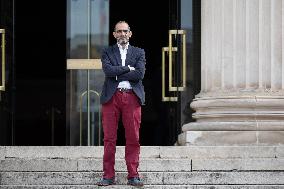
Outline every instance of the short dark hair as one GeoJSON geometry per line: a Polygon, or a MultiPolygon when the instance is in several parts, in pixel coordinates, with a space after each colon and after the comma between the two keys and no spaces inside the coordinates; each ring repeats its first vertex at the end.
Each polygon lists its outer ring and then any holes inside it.
{"type": "Polygon", "coordinates": [[[115,24],[114,31],[116,31],[116,26],[119,24],[124,23],[128,25],[128,29],[130,32],[130,27],[128,23],[125,21],[119,21],[115,24]]]}

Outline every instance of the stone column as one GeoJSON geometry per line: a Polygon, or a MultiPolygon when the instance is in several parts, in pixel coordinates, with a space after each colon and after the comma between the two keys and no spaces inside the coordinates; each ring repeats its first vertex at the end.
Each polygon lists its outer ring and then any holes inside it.
{"type": "Polygon", "coordinates": [[[196,97],[191,106],[196,112],[193,116],[197,121],[184,125],[182,128],[183,133],[179,136],[179,143],[182,145],[210,145],[214,146],[247,145],[284,145],[284,26],[284,1],[280,0],[202,0],[201,27],[201,54],[202,58],[201,67],[201,91],[196,97]]]}

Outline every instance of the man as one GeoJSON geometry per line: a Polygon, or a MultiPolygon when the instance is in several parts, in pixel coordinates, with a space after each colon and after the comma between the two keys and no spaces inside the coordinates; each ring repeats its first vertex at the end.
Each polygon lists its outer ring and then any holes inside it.
{"type": "Polygon", "coordinates": [[[104,186],[115,184],[115,170],[114,170],[116,146],[118,121],[122,116],[122,121],[125,131],[126,146],[125,147],[125,157],[128,174],[128,185],[143,186],[143,183],[140,179],[138,171],[140,148],[139,139],[139,131],[141,119],[141,105],[143,105],[145,100],[145,95],[142,80],[144,76],[146,63],[144,50],[130,45],[129,40],[132,34],[128,23],[124,21],[120,21],[115,25],[115,29],[113,35],[117,40],[118,43],[104,50],[102,54],[102,65],[105,76],[105,80],[101,94],[102,112],[102,120],[104,135],[103,177],[97,185],[104,186]]]}

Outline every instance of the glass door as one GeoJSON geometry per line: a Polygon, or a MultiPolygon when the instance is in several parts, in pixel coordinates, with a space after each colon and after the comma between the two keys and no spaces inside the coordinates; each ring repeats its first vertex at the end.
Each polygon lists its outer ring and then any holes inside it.
{"type": "Polygon", "coordinates": [[[65,142],[65,55],[65,41],[66,37],[65,26],[65,12],[66,6],[64,1],[57,2],[55,7],[53,2],[46,1],[39,3],[28,1],[0,0],[0,107],[0,145],[63,145],[65,142]],[[51,28],[55,28],[56,32],[51,32],[51,28]],[[49,13],[52,9],[52,14],[49,13]]]}
{"type": "MultiPolygon", "coordinates": [[[[137,2],[132,0],[125,0],[123,4],[119,1],[101,0],[88,0],[84,1],[72,0],[67,0],[67,73],[66,77],[67,85],[66,101],[67,119],[67,145],[103,145],[99,97],[105,75],[101,69],[100,57],[102,48],[117,43],[112,35],[114,25],[119,21],[125,20],[129,23],[133,34],[130,40],[130,44],[144,49],[146,54],[146,71],[143,81],[146,97],[146,105],[142,107],[142,119],[140,133],[141,145],[174,145],[178,140],[178,136],[181,132],[182,125],[192,121],[191,116],[192,112],[189,106],[195,94],[199,93],[200,83],[200,0],[168,0],[163,3],[156,1],[142,2],[137,10],[137,2]]],[[[117,145],[125,145],[124,134],[124,129],[121,122],[118,128],[118,136],[117,145]]]]}
{"type": "Polygon", "coordinates": [[[104,78],[100,58],[102,49],[108,45],[109,37],[109,0],[87,0],[85,1],[69,0],[67,2],[67,79],[67,92],[66,96],[67,102],[67,144],[72,145],[102,145],[102,131],[100,105],[100,94],[104,78]]]}
{"type": "Polygon", "coordinates": [[[13,109],[13,91],[12,93],[13,85],[13,77],[14,69],[13,71],[14,59],[14,1],[1,1],[0,4],[0,46],[1,44],[0,53],[0,145],[13,145],[13,134],[14,136],[13,129],[14,128],[13,121],[14,112],[13,109]]]}
{"type": "Polygon", "coordinates": [[[171,144],[175,144],[178,140],[178,136],[181,132],[182,125],[192,121],[191,116],[192,112],[190,108],[190,104],[199,90],[199,77],[196,73],[198,66],[200,66],[200,60],[197,46],[198,40],[198,22],[193,23],[193,17],[199,17],[198,13],[200,9],[199,2],[192,0],[169,0],[169,11],[170,9],[169,19],[168,42],[168,46],[162,48],[162,99],[169,112],[169,139],[171,144]],[[195,47],[196,51],[192,52],[195,47]]]}

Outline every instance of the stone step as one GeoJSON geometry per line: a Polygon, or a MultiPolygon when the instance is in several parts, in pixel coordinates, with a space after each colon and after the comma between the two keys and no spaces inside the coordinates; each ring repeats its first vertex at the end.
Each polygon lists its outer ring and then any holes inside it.
{"type": "MultiPolygon", "coordinates": [[[[168,186],[162,185],[146,185],[142,188],[151,189],[284,189],[284,185],[251,185],[247,186],[241,185],[166,185],[168,186]]],[[[0,189],[99,189],[103,188],[95,185],[47,185],[43,186],[33,185],[28,186],[26,185],[12,185],[8,186],[0,186],[0,189]]],[[[125,185],[113,185],[115,186],[111,186],[105,187],[108,189],[135,189],[136,187],[129,186],[125,185]]]]}
{"type": "Polygon", "coordinates": [[[248,159],[193,159],[191,160],[192,166],[191,165],[192,171],[284,171],[284,158],[250,158],[248,159]]]}
{"type": "MultiPolygon", "coordinates": [[[[145,184],[150,185],[229,185],[284,185],[284,172],[273,171],[265,172],[215,172],[201,171],[199,172],[141,172],[140,174],[145,184]]],[[[102,176],[102,173],[92,172],[1,172],[0,175],[1,180],[0,185],[95,185],[102,176]]],[[[125,172],[117,172],[116,175],[117,185],[123,185],[127,183],[126,179],[127,173],[125,172]]]]}
{"type": "MultiPolygon", "coordinates": [[[[200,147],[178,146],[142,146],[141,149],[139,170],[142,178],[146,186],[143,188],[157,188],[161,189],[180,188],[200,189],[229,188],[245,188],[250,189],[263,188],[284,188],[284,146],[238,146],[234,147],[224,146],[212,147],[204,146],[200,147]]],[[[0,189],[9,188],[56,188],[60,189],[67,188],[100,188],[95,185],[102,176],[102,167],[103,147],[89,146],[51,146],[23,146],[19,147],[15,146],[0,146],[0,189]]],[[[116,156],[116,176],[118,185],[107,188],[133,188],[125,185],[127,176],[124,155],[124,146],[118,146],[116,156]]]]}
{"type": "MultiPolygon", "coordinates": [[[[101,172],[103,169],[103,160],[101,159],[40,159],[19,159],[9,158],[4,160],[0,160],[0,171],[6,172],[9,171],[47,171],[51,172],[51,171],[55,172],[62,171],[86,171],[101,172]]],[[[141,159],[139,169],[141,171],[154,171],[158,172],[173,171],[191,171],[191,161],[187,159],[141,159]]],[[[124,159],[117,159],[115,165],[115,171],[126,171],[126,165],[124,159]]]]}
{"type": "MultiPolygon", "coordinates": [[[[177,159],[190,158],[194,159],[203,158],[225,158],[223,159],[232,158],[284,158],[284,146],[218,146],[214,147],[210,146],[142,146],[140,156],[142,158],[156,158],[177,159]]],[[[11,158],[67,158],[71,159],[76,158],[102,158],[103,154],[103,147],[99,146],[40,146],[0,146],[0,159],[11,158]]],[[[120,159],[124,159],[124,146],[118,146],[116,153],[116,158],[120,159]]]]}
{"type": "MultiPolygon", "coordinates": [[[[284,171],[284,158],[265,158],[243,159],[169,159],[153,158],[149,159],[143,158],[140,161],[139,171],[150,172],[158,172],[193,171],[284,171]]],[[[0,160],[0,171],[5,172],[37,171],[44,172],[61,172],[68,171],[77,172],[84,171],[101,172],[103,168],[102,162],[103,163],[102,159],[95,159],[91,158],[85,159],[31,159],[11,158],[7,158],[4,160],[0,160]]],[[[126,171],[126,165],[124,159],[116,159],[115,168],[116,171],[126,171]]]]}

